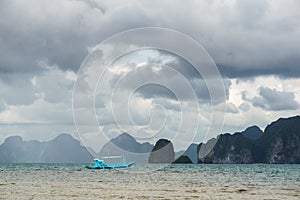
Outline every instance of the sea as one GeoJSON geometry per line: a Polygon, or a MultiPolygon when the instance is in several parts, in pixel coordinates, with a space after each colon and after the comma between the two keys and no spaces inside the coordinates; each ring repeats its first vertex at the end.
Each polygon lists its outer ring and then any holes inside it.
{"type": "Polygon", "coordinates": [[[0,199],[144,199],[244,199],[295,199],[300,200],[300,165],[241,164],[172,164],[168,165],[150,164],[136,164],[131,169],[121,170],[93,170],[85,169],[83,164],[0,164],[0,199]]]}

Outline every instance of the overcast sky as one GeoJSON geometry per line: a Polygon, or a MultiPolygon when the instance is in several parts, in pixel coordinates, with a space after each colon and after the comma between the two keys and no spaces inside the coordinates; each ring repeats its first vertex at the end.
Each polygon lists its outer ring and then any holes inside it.
{"type": "MultiPolygon", "coordinates": [[[[222,133],[240,131],[255,124],[264,129],[267,124],[279,118],[298,115],[300,110],[300,2],[296,0],[259,0],[145,1],[115,1],[93,0],[0,0],[0,143],[10,135],[20,135],[25,139],[50,140],[63,131],[79,137],[74,122],[72,108],[72,92],[79,68],[92,49],[110,36],[129,29],[145,27],[159,27],[173,29],[187,35],[202,45],[216,64],[221,74],[226,96],[213,102],[203,79],[188,61],[169,52],[152,49],[138,51],[124,56],[111,64],[105,78],[101,79],[96,89],[95,108],[95,115],[99,123],[96,130],[87,123],[89,117],[88,109],[81,115],[79,135],[91,146],[97,150],[105,140],[98,133],[112,137],[124,130],[138,137],[155,136],[173,139],[181,124],[180,135],[175,143],[176,150],[184,148],[191,142],[195,125],[193,120],[199,119],[200,123],[194,143],[209,139],[203,136],[207,128],[215,125],[211,121],[211,108],[212,104],[220,114],[225,116],[222,133]],[[157,85],[146,85],[137,89],[140,80],[162,81],[170,88],[157,85]],[[116,120],[112,114],[113,109],[120,110],[126,103],[130,108],[130,120],[121,110],[116,120]],[[116,102],[111,109],[110,94],[114,89],[119,92],[114,97],[116,102]],[[136,88],[130,100],[123,98],[136,88]],[[184,80],[188,80],[190,89],[184,88],[185,84],[184,80]],[[187,118],[181,120],[183,109],[187,118]],[[226,106],[226,113],[221,109],[226,106]],[[142,132],[140,126],[146,127],[142,132]],[[175,95],[172,87],[176,88],[175,95]]],[[[89,98],[88,85],[80,85],[81,89],[77,107],[86,110],[85,100],[89,98]]],[[[89,72],[99,79],[100,74],[95,70],[89,72]]],[[[110,60],[110,56],[102,55],[102,59],[110,60]]],[[[119,45],[105,48],[126,48],[119,45]]]]}

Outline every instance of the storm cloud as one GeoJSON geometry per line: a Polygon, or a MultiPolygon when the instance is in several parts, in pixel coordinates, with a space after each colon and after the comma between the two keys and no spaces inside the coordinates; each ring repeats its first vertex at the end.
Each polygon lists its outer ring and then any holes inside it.
{"type": "MultiPolygon", "coordinates": [[[[132,106],[132,118],[139,125],[147,125],[152,114],[157,121],[150,126],[158,127],[166,114],[169,123],[165,130],[167,135],[172,135],[180,121],[180,112],[185,108],[188,116],[183,133],[189,135],[194,117],[201,116],[201,131],[208,127],[211,113],[209,104],[215,105],[220,115],[228,113],[225,120],[224,131],[232,132],[244,129],[249,123],[264,126],[264,123],[274,120],[279,117],[299,114],[300,91],[298,86],[300,82],[300,3],[296,0],[260,0],[170,1],[142,1],[132,0],[125,2],[121,1],[77,0],[26,0],[1,0],[0,5],[0,119],[0,142],[8,135],[19,134],[31,139],[47,140],[61,131],[75,133],[76,129],[72,114],[72,89],[81,65],[90,52],[101,42],[115,34],[134,28],[151,27],[160,27],[182,32],[202,46],[216,64],[222,76],[226,97],[221,96],[212,102],[205,80],[185,58],[163,50],[154,50],[146,60],[142,53],[129,58],[130,62],[120,62],[111,69],[111,77],[96,96],[95,109],[101,122],[96,130],[116,135],[119,131],[114,124],[114,117],[111,112],[108,93],[114,88],[116,83],[121,80],[119,87],[121,92],[135,90],[132,106]],[[146,79],[155,83],[164,83],[164,85],[154,84],[138,85],[146,79]],[[195,94],[200,107],[189,104],[195,94]],[[183,100],[185,104],[182,108],[178,100],[183,100]],[[127,78],[120,79],[125,73],[127,78]],[[224,105],[228,111],[222,110],[224,105]],[[135,70],[125,71],[129,68],[135,70]]],[[[93,109],[88,109],[93,99],[93,95],[89,94],[91,87],[88,82],[81,81],[78,108],[84,111],[81,117],[85,123],[86,137],[92,141],[92,145],[96,145],[96,131],[88,126],[95,114],[93,109]]],[[[127,101],[120,95],[116,100],[117,109],[121,109],[127,101]]],[[[165,35],[161,38],[170,40],[174,46],[180,45],[180,41],[174,41],[165,35]]],[[[130,125],[129,119],[123,118],[122,123],[127,129],[130,125]]],[[[121,43],[113,47],[112,51],[118,52],[122,47],[121,43]]],[[[97,70],[90,72],[96,80],[99,75],[97,70]]],[[[219,93],[220,86],[216,84],[210,87],[219,93]]],[[[191,49],[187,48],[187,53],[197,57],[191,49]]],[[[141,42],[137,34],[134,40],[141,42]]]]}
{"type": "Polygon", "coordinates": [[[293,92],[279,91],[275,89],[272,89],[267,87],[261,86],[259,89],[258,96],[255,97],[251,99],[247,99],[246,94],[244,94],[244,99],[248,100],[249,101],[253,104],[253,106],[259,107],[266,110],[276,111],[289,110],[294,110],[298,108],[299,108],[299,103],[295,100],[295,96],[293,92]]]}
{"type": "Polygon", "coordinates": [[[56,65],[63,69],[72,69],[76,71],[87,54],[89,49],[111,35],[127,29],[148,26],[160,26],[174,29],[190,35],[206,48],[221,70],[227,77],[252,76],[263,74],[273,74],[286,77],[300,77],[299,66],[300,62],[299,58],[300,46],[299,13],[297,9],[299,2],[291,0],[285,1],[225,1],[221,3],[217,1],[211,2],[204,1],[170,2],[154,2],[150,4],[145,1],[131,1],[127,4],[99,1],[72,1],[66,0],[60,1],[30,0],[25,2],[16,0],[5,0],[0,3],[1,18],[0,23],[0,68],[1,72],[30,71],[39,71],[38,61],[46,61],[50,65],[56,65]],[[211,18],[210,14],[214,14],[214,19],[211,18]],[[169,3],[173,5],[169,10],[169,3]]]}

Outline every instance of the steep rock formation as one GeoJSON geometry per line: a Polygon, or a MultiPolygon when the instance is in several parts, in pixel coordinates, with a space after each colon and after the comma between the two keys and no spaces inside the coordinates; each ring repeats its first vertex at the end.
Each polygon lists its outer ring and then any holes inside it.
{"type": "Polygon", "coordinates": [[[261,137],[259,127],[251,127],[242,132],[233,134],[234,135],[227,134],[219,135],[216,143],[212,149],[206,148],[210,151],[202,154],[200,149],[205,149],[209,142],[205,144],[199,144],[198,151],[199,158],[198,163],[262,163],[281,164],[300,163],[300,119],[299,115],[294,117],[286,118],[285,119],[281,118],[267,126],[261,137]]]}
{"type": "Polygon", "coordinates": [[[99,157],[110,155],[124,155],[128,161],[134,161],[137,163],[147,163],[149,155],[153,147],[153,145],[148,142],[142,143],[138,143],[132,136],[127,133],[123,133],[118,136],[117,137],[112,139],[107,143],[103,146],[99,153],[99,157]]]}
{"type": "Polygon", "coordinates": [[[297,117],[285,118],[287,119],[281,118],[267,126],[264,133],[261,143],[265,147],[266,157],[266,162],[268,163],[285,164],[300,163],[300,116],[295,116],[297,117]]]}
{"type": "Polygon", "coordinates": [[[249,139],[256,140],[258,140],[263,135],[263,131],[257,126],[253,126],[249,127],[244,131],[240,133],[245,137],[249,139]]]}
{"type": "Polygon", "coordinates": [[[149,163],[170,163],[174,161],[175,154],[174,150],[173,145],[171,142],[171,141],[164,139],[159,139],[156,143],[151,152],[149,158],[149,163]]]}
{"type": "Polygon", "coordinates": [[[200,163],[224,163],[228,164],[237,163],[245,163],[261,162],[259,154],[257,154],[257,151],[259,151],[259,147],[255,145],[255,144],[252,140],[245,137],[240,133],[236,133],[233,135],[228,134],[220,135],[218,138],[217,142],[212,150],[204,157],[200,157],[200,163]]]}

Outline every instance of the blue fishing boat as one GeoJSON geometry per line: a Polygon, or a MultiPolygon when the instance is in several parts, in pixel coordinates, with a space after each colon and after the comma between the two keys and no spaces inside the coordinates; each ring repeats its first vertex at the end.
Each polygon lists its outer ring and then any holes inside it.
{"type": "Polygon", "coordinates": [[[105,157],[101,157],[102,159],[95,158],[94,161],[94,166],[85,166],[85,168],[90,169],[123,169],[130,168],[133,164],[134,166],[135,162],[132,162],[126,163],[125,158],[124,156],[109,156],[105,157]],[[110,158],[111,159],[115,159],[113,158],[122,158],[122,163],[110,163],[110,158]],[[107,159],[109,162],[109,163],[105,163],[104,160],[105,159],[107,159]]]}

